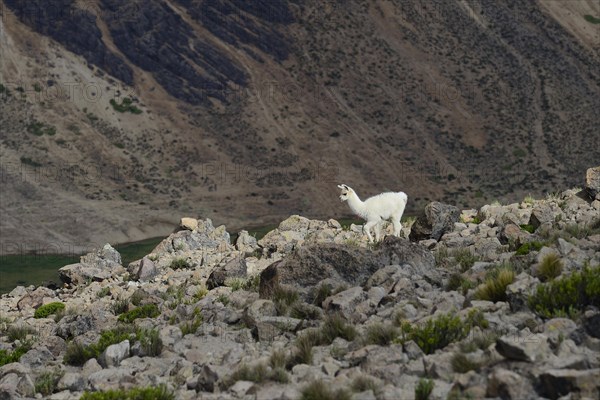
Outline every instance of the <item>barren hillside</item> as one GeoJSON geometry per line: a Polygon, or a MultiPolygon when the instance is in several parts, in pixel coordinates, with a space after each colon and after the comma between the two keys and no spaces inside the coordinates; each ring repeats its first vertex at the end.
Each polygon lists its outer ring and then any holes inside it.
{"type": "Polygon", "coordinates": [[[592,22],[600,16],[596,2],[513,1],[328,1],[155,0],[123,2],[114,0],[57,0],[48,8],[43,1],[2,0],[0,26],[0,155],[2,162],[1,218],[2,252],[9,253],[49,243],[64,250],[107,241],[113,243],[167,234],[180,215],[206,216],[231,228],[265,224],[295,213],[317,218],[340,217],[349,212],[337,199],[336,183],[348,183],[363,197],[389,189],[408,192],[410,213],[432,198],[461,206],[494,200],[513,200],[577,184],[584,169],[599,159],[599,25],[592,22]]]}

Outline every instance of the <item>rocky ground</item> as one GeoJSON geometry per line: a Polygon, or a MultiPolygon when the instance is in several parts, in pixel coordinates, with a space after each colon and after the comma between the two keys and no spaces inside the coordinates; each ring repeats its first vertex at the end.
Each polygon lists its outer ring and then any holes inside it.
{"type": "Polygon", "coordinates": [[[0,399],[37,398],[67,399],[98,396],[99,391],[121,390],[109,398],[123,398],[151,387],[144,398],[211,399],[429,399],[490,398],[513,399],[597,399],[600,394],[600,201],[596,170],[591,169],[586,190],[570,190],[539,200],[527,198],[520,204],[487,205],[478,210],[461,210],[443,203],[430,203],[421,217],[404,228],[400,239],[388,236],[378,244],[368,244],[359,226],[342,227],[336,220],[320,221],[293,215],[260,240],[240,231],[234,246],[224,226],[214,227],[210,220],[181,219],[182,230],[168,237],[143,259],[123,267],[119,253],[108,244],[60,270],[63,288],[19,287],[0,298],[0,399]]]}

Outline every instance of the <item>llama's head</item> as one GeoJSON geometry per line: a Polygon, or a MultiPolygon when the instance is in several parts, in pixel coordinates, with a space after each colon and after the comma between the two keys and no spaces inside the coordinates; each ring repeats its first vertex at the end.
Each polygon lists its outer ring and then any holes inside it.
{"type": "Polygon", "coordinates": [[[337,185],[339,186],[337,187],[341,189],[340,200],[342,201],[346,201],[352,193],[354,193],[353,189],[344,184],[340,185],[337,185]]]}

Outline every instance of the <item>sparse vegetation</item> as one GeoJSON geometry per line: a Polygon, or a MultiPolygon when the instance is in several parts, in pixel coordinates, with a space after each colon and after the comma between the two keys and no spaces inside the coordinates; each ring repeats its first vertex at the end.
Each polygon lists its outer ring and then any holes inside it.
{"type": "Polygon", "coordinates": [[[543,243],[535,241],[531,242],[528,242],[521,245],[516,251],[516,255],[526,255],[530,253],[532,251],[539,251],[544,245],[543,243]]]}
{"type": "Polygon", "coordinates": [[[470,360],[465,354],[459,353],[455,353],[451,360],[451,365],[454,372],[461,373],[465,373],[472,370],[476,370],[482,366],[478,363],[470,360]]]}
{"type": "Polygon", "coordinates": [[[111,293],[110,286],[109,288],[108,286],[101,289],[97,292],[97,296],[98,298],[102,298],[110,295],[111,293]]]}
{"type": "Polygon", "coordinates": [[[42,164],[28,157],[23,156],[21,157],[20,158],[20,162],[23,164],[31,166],[35,168],[43,166],[42,165],[42,164]]]}
{"type": "Polygon", "coordinates": [[[52,136],[56,134],[56,128],[41,122],[35,120],[28,125],[27,126],[27,132],[28,132],[36,136],[41,136],[45,135],[52,136]]]}
{"type": "Polygon", "coordinates": [[[518,226],[522,229],[522,230],[527,232],[531,234],[532,234],[535,232],[535,228],[533,225],[527,224],[522,224],[518,226]]]}
{"type": "Polygon", "coordinates": [[[19,324],[20,325],[12,325],[8,327],[7,332],[8,339],[12,342],[14,342],[17,340],[22,341],[26,340],[27,336],[36,334],[36,332],[31,326],[19,324]]]}
{"type": "Polygon", "coordinates": [[[475,262],[480,259],[468,249],[461,249],[463,248],[456,250],[453,254],[462,272],[465,272],[472,268],[475,262]]]}
{"type": "Polygon", "coordinates": [[[277,367],[269,369],[264,363],[260,363],[251,366],[243,364],[226,380],[225,385],[227,387],[232,385],[236,382],[242,380],[257,383],[261,383],[269,380],[281,383],[285,383],[289,382],[289,377],[286,371],[281,367],[277,367]]]}
{"type": "Polygon", "coordinates": [[[588,22],[594,24],[600,24],[600,18],[598,18],[588,14],[586,14],[585,16],[584,14],[584,19],[588,22]]]}
{"type": "Polygon", "coordinates": [[[129,300],[127,299],[118,298],[113,304],[111,308],[114,315],[119,315],[124,313],[128,311],[129,307],[129,300]]]}
{"type": "Polygon", "coordinates": [[[362,375],[355,378],[351,385],[352,392],[359,393],[370,390],[374,393],[376,397],[380,394],[382,390],[381,385],[378,384],[374,379],[367,376],[362,375]]]}
{"type": "Polygon", "coordinates": [[[34,318],[46,318],[51,315],[56,313],[59,311],[64,310],[65,306],[63,303],[59,302],[53,302],[40,306],[34,313],[34,318]]]}
{"type": "Polygon", "coordinates": [[[154,318],[160,314],[157,304],[147,304],[142,306],[134,308],[133,310],[125,312],[119,316],[118,321],[123,322],[130,323],[139,318],[154,318]]]}
{"type": "Polygon", "coordinates": [[[184,258],[176,258],[171,261],[171,262],[169,266],[171,269],[175,270],[179,269],[190,268],[191,266],[188,261],[184,258]]]}
{"type": "Polygon", "coordinates": [[[476,284],[472,281],[466,278],[460,273],[453,273],[450,277],[446,286],[446,291],[459,290],[459,288],[463,295],[466,295],[469,289],[473,288],[476,284]]]}
{"type": "Polygon", "coordinates": [[[302,390],[302,394],[299,400],[351,400],[351,394],[347,391],[342,389],[334,390],[330,388],[330,385],[328,385],[321,380],[316,380],[309,384],[302,390]]]}
{"type": "Polygon", "coordinates": [[[160,400],[174,400],[175,396],[163,385],[157,387],[145,388],[134,388],[126,390],[122,389],[105,391],[103,392],[86,392],[81,396],[80,400],[160,400]]]}
{"type": "Polygon", "coordinates": [[[163,344],[159,334],[158,330],[154,329],[142,329],[137,332],[137,337],[140,342],[142,348],[146,355],[153,357],[159,356],[162,350],[163,344]]]}
{"type": "Polygon", "coordinates": [[[26,343],[17,347],[11,351],[0,349],[0,366],[19,361],[21,356],[27,352],[30,348],[30,344],[26,343]]]}
{"type": "Polygon", "coordinates": [[[44,372],[38,376],[35,380],[35,392],[40,394],[44,396],[48,396],[52,394],[55,390],[57,385],[63,374],[60,370],[53,370],[44,372]]]}
{"type": "Polygon", "coordinates": [[[583,270],[538,286],[536,291],[529,299],[529,305],[531,309],[539,315],[545,318],[550,318],[562,316],[572,316],[576,313],[583,310],[588,306],[600,307],[600,266],[591,267],[586,266],[583,270]]]}
{"type": "Polygon", "coordinates": [[[451,314],[443,314],[435,318],[430,319],[422,325],[412,325],[408,322],[404,322],[401,327],[400,337],[396,340],[402,343],[412,340],[427,354],[431,354],[436,350],[446,347],[449,344],[463,339],[468,335],[474,323],[480,326],[483,322],[478,315],[469,316],[466,321],[462,321],[459,317],[451,314]]]}
{"type": "Polygon", "coordinates": [[[563,265],[562,261],[559,255],[555,253],[548,253],[542,260],[537,267],[535,271],[535,275],[543,282],[549,281],[557,277],[562,273],[563,265]]]}
{"type": "Polygon", "coordinates": [[[495,302],[502,301],[506,301],[506,288],[515,280],[515,273],[513,269],[507,265],[498,269],[482,284],[478,287],[474,295],[475,299],[495,302]]]}
{"type": "Polygon", "coordinates": [[[121,103],[118,103],[114,98],[109,101],[114,110],[118,112],[123,113],[128,112],[134,114],[141,114],[143,110],[141,110],[134,105],[132,99],[126,97],[122,99],[121,103]]]}
{"type": "Polygon", "coordinates": [[[73,342],[69,343],[63,360],[65,364],[77,366],[81,366],[88,360],[92,358],[98,358],[108,346],[119,343],[127,339],[131,339],[135,334],[135,329],[129,325],[119,325],[115,328],[110,330],[103,331],[98,342],[87,346],[73,342]]]}
{"type": "Polygon", "coordinates": [[[328,284],[323,283],[318,286],[315,293],[313,301],[313,305],[314,304],[318,306],[321,307],[322,302],[328,297],[332,295],[332,286],[328,284]]]}
{"type": "Polygon", "coordinates": [[[434,381],[430,379],[421,378],[415,388],[415,400],[428,400],[434,387],[434,381]]]}
{"type": "Polygon", "coordinates": [[[392,325],[388,325],[380,323],[376,323],[369,326],[366,331],[365,335],[364,340],[366,344],[373,344],[383,346],[389,345],[398,335],[398,329],[392,325]]]}
{"type": "Polygon", "coordinates": [[[277,287],[273,293],[271,300],[274,302],[276,308],[279,315],[286,315],[290,306],[297,302],[299,298],[298,292],[292,289],[281,287],[277,287]]]}

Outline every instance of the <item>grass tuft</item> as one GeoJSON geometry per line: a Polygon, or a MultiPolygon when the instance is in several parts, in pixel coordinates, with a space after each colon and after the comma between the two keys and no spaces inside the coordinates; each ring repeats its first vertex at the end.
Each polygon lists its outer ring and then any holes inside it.
{"type": "Polygon", "coordinates": [[[495,302],[506,301],[506,288],[515,280],[515,272],[509,267],[503,267],[498,270],[497,275],[489,278],[482,284],[477,289],[474,295],[475,299],[495,302]]]}
{"type": "Polygon", "coordinates": [[[302,391],[301,395],[300,400],[351,400],[351,394],[347,391],[342,389],[334,390],[329,387],[331,386],[320,380],[316,380],[307,385],[302,391]]]}
{"type": "Polygon", "coordinates": [[[542,282],[550,281],[557,277],[562,273],[563,267],[563,263],[558,255],[554,253],[548,253],[542,260],[536,269],[535,274],[542,282]]]}

